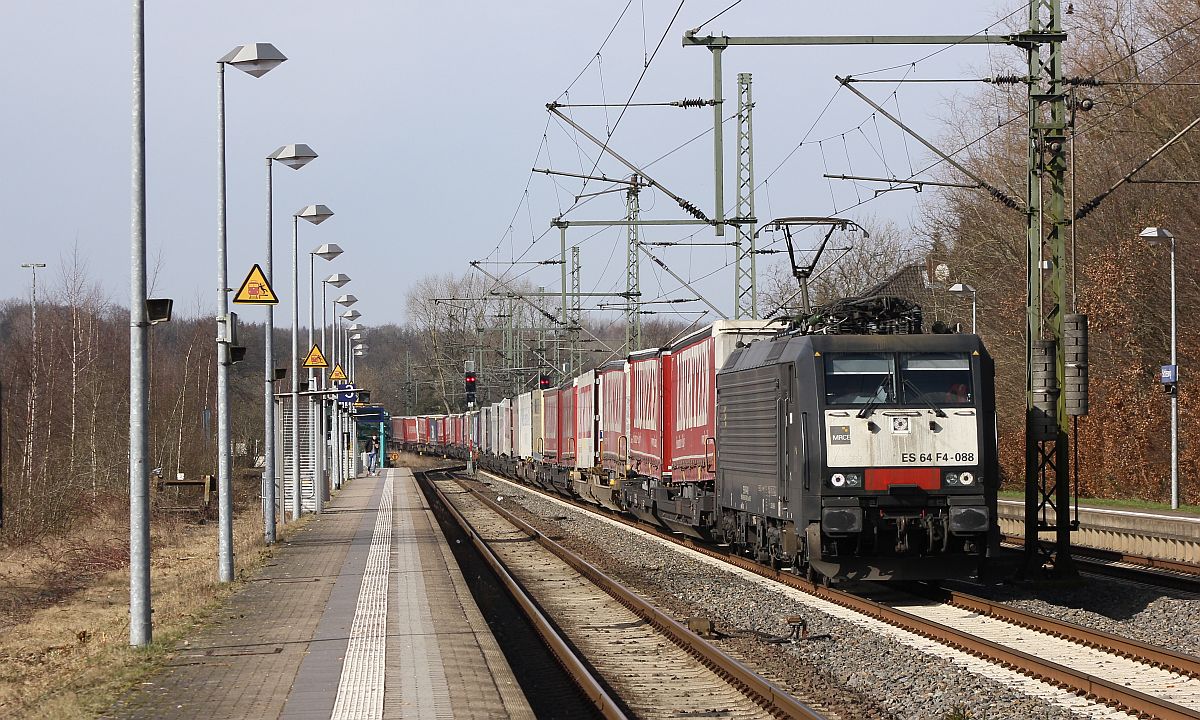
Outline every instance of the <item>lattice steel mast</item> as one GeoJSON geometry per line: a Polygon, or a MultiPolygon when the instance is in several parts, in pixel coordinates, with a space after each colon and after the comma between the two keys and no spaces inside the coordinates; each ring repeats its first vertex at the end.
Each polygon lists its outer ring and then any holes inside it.
{"type": "Polygon", "coordinates": [[[736,151],[735,238],[735,290],[733,318],[758,318],[756,283],[756,256],[753,155],[752,116],[753,105],[752,94],[752,78],[750,73],[738,73],[738,103],[736,151]]]}
{"type": "Polygon", "coordinates": [[[636,223],[640,216],[638,176],[634,174],[633,181],[626,193],[626,219],[632,221],[626,226],[627,234],[627,246],[626,267],[627,271],[626,294],[625,349],[627,354],[641,348],[640,265],[639,227],[636,223]]]}

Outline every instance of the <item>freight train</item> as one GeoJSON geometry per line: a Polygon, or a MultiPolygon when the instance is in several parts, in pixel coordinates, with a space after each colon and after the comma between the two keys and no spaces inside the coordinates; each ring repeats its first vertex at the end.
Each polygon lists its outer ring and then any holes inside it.
{"type": "Polygon", "coordinates": [[[677,533],[725,545],[766,564],[825,580],[940,579],[971,576],[998,547],[995,494],[999,483],[992,360],[978,336],[967,334],[801,334],[775,322],[721,320],[684,337],[667,347],[638,351],[544,390],[534,390],[466,413],[393,418],[393,438],[403,449],[464,459],[471,455],[480,468],[642,519],[677,533]]]}

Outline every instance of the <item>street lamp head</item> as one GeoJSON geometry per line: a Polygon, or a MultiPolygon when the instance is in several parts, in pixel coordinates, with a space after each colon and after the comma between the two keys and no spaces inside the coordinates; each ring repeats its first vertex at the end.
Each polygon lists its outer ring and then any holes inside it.
{"type": "Polygon", "coordinates": [[[355,324],[350,325],[348,329],[353,332],[365,330],[364,326],[357,323],[353,323],[355,324]]]}
{"type": "Polygon", "coordinates": [[[355,350],[353,354],[357,357],[363,357],[366,353],[362,350],[355,350]]]}
{"type": "Polygon", "coordinates": [[[977,290],[972,286],[961,283],[955,283],[947,290],[952,294],[959,296],[974,296],[977,290]]]}
{"type": "Polygon", "coordinates": [[[1163,242],[1170,242],[1174,237],[1168,229],[1161,227],[1145,227],[1139,234],[1139,236],[1153,246],[1163,242]]]}
{"type": "Polygon", "coordinates": [[[276,47],[269,43],[254,43],[237,46],[217,62],[230,65],[255,77],[260,77],[287,59],[276,47]]]}
{"type": "Polygon", "coordinates": [[[337,298],[335,302],[346,307],[349,307],[355,304],[359,300],[352,294],[346,294],[337,298]]]}
{"type": "Polygon", "coordinates": [[[348,275],[341,273],[336,273],[331,275],[322,282],[324,282],[335,287],[341,287],[349,283],[351,279],[348,275]]]}
{"type": "Polygon", "coordinates": [[[307,206],[296,212],[295,216],[306,220],[315,225],[319,225],[334,214],[326,205],[318,204],[307,206]]]}
{"type": "Polygon", "coordinates": [[[353,350],[357,352],[361,352],[370,349],[368,345],[364,343],[358,343],[353,346],[353,350]]]}
{"type": "Polygon", "coordinates": [[[350,335],[350,339],[355,341],[362,340],[364,336],[363,335],[362,333],[354,333],[350,335]]]}
{"type": "Polygon", "coordinates": [[[269,160],[277,161],[293,169],[298,169],[302,167],[312,160],[318,157],[317,153],[309,146],[305,144],[292,144],[282,146],[268,156],[269,160]]]}
{"type": "Polygon", "coordinates": [[[318,246],[313,252],[313,254],[326,260],[330,261],[342,254],[343,250],[335,243],[329,243],[318,246]]]}
{"type": "Polygon", "coordinates": [[[357,319],[363,315],[359,311],[351,309],[341,314],[342,318],[353,321],[357,319]]]}

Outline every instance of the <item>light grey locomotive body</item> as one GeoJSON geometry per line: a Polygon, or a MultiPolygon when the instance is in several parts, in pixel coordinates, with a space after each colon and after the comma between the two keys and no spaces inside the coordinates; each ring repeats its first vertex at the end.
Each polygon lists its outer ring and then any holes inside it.
{"type": "Polygon", "coordinates": [[[911,579],[969,576],[998,542],[995,510],[997,478],[993,364],[977,335],[804,335],[762,340],[737,349],[717,375],[717,456],[715,537],[776,566],[790,566],[832,579],[911,579]]]}

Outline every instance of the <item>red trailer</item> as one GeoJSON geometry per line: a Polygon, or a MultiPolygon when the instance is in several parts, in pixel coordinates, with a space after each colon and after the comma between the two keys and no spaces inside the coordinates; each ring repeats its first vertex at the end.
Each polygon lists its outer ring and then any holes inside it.
{"type": "Polygon", "coordinates": [[[673,482],[706,481],[715,479],[717,445],[715,429],[716,374],[738,343],[775,335],[780,327],[764,321],[735,321],[723,320],[698,330],[676,342],[664,358],[664,406],[667,410],[665,437],[669,438],[670,458],[666,464],[673,482]]]}
{"type": "Polygon", "coordinates": [[[660,350],[650,349],[636,352],[630,355],[628,360],[630,421],[628,454],[632,470],[639,475],[657,478],[662,477],[663,468],[669,466],[669,457],[664,458],[663,409],[663,362],[660,350]]]}
{"type": "Polygon", "coordinates": [[[618,360],[604,365],[597,371],[599,379],[600,457],[602,467],[610,472],[623,473],[626,469],[630,453],[628,386],[629,381],[628,364],[626,360],[618,360]]]}
{"type": "Polygon", "coordinates": [[[557,388],[551,388],[543,391],[543,410],[542,421],[543,425],[541,450],[544,461],[550,464],[557,464],[560,452],[559,445],[559,409],[561,390],[557,388]]]}

